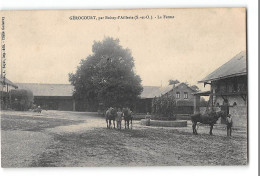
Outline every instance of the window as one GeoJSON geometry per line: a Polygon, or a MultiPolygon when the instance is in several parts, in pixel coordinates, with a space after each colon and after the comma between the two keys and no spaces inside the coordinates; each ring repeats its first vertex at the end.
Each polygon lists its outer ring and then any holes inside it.
{"type": "Polygon", "coordinates": [[[180,99],[180,92],[176,92],[176,99],[180,99]]]}
{"type": "Polygon", "coordinates": [[[188,99],[188,92],[184,92],[184,99],[188,99]]]}

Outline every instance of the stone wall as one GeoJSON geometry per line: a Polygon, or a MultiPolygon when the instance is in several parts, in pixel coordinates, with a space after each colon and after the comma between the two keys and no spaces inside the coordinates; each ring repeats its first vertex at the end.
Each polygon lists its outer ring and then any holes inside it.
{"type": "Polygon", "coordinates": [[[230,107],[229,112],[231,114],[233,122],[233,126],[236,127],[236,126],[239,127],[247,127],[247,121],[248,117],[247,112],[247,106],[233,106],[235,107],[230,107]]]}
{"type": "MultiPolygon", "coordinates": [[[[201,107],[199,108],[200,112],[201,113],[203,114],[206,113],[206,108],[208,107],[201,107]]],[[[216,111],[220,111],[221,109],[218,107],[214,107],[215,112],[216,111]]]]}
{"type": "MultiPolygon", "coordinates": [[[[228,102],[229,106],[233,106],[234,104],[234,103],[238,106],[247,106],[247,99],[243,100],[243,98],[241,96],[237,95],[231,95],[227,97],[228,102]]],[[[215,104],[222,105],[223,105],[223,101],[224,101],[222,97],[221,96],[217,96],[216,99],[216,100],[215,104]]]]}
{"type": "MultiPolygon", "coordinates": [[[[229,113],[231,114],[233,122],[233,126],[236,127],[247,127],[247,121],[248,117],[247,110],[247,106],[232,106],[234,107],[229,107],[229,113]]],[[[200,113],[204,114],[206,111],[206,107],[200,107],[200,113]]],[[[218,124],[221,123],[221,119],[220,118],[217,122],[218,124]]],[[[218,111],[221,109],[219,108],[215,108],[216,111],[218,111]]]]}

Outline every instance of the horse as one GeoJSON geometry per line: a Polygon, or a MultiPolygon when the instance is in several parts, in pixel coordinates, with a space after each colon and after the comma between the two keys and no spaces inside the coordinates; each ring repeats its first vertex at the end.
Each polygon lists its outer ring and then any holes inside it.
{"type": "Polygon", "coordinates": [[[129,130],[129,122],[131,122],[131,130],[132,128],[132,122],[133,118],[132,111],[128,108],[123,108],[123,116],[125,123],[125,129],[128,128],[129,130]]]}
{"type": "Polygon", "coordinates": [[[211,135],[213,134],[212,132],[214,124],[216,124],[217,120],[221,117],[222,118],[224,118],[225,114],[223,111],[218,111],[220,112],[211,112],[207,114],[203,114],[203,115],[200,113],[195,114],[191,115],[191,119],[192,123],[193,134],[197,135],[198,134],[196,128],[197,123],[199,122],[203,124],[207,124],[210,125],[210,130],[209,134],[211,135]]]}
{"type": "Polygon", "coordinates": [[[117,113],[116,109],[115,109],[111,107],[106,111],[106,118],[107,128],[109,128],[110,130],[111,126],[111,120],[113,120],[113,125],[115,129],[115,119],[117,115],[117,113]]]}

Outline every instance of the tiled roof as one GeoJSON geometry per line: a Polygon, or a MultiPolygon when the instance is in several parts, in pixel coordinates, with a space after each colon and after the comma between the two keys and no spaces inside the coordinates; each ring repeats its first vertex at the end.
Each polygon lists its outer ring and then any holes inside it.
{"type": "Polygon", "coordinates": [[[156,86],[143,86],[143,91],[140,96],[142,97],[140,98],[155,98],[153,97],[157,96],[158,90],[159,92],[160,87],[156,86]]]}
{"type": "Polygon", "coordinates": [[[17,85],[12,82],[6,78],[4,80],[1,76],[0,78],[0,82],[2,85],[4,81],[6,85],[7,84],[15,88],[17,88],[17,85]]]}
{"type": "Polygon", "coordinates": [[[194,90],[189,86],[185,83],[182,82],[182,83],[175,84],[175,87],[172,85],[168,85],[164,87],[148,86],[143,86],[144,90],[143,88],[143,91],[141,95],[141,98],[154,98],[155,96],[158,97],[165,94],[178,87],[181,85],[185,85],[191,89],[191,90],[195,92],[195,90],[194,90]]]}
{"type": "Polygon", "coordinates": [[[31,83],[17,83],[19,89],[28,89],[32,91],[34,96],[71,96],[73,95],[73,91],[74,87],[72,85],[68,84],[49,84],[31,83]]]}
{"type": "MultiPolygon", "coordinates": [[[[73,94],[74,87],[72,85],[68,84],[49,84],[31,83],[17,83],[18,87],[21,89],[28,89],[32,91],[34,96],[72,96],[73,94]]],[[[165,94],[173,89],[173,85],[169,85],[165,87],[151,86],[143,86],[143,91],[140,96],[142,98],[154,98],[156,95],[157,97],[162,95],[165,94]]],[[[182,83],[178,84],[179,85],[182,83]]]]}
{"type": "MultiPolygon", "coordinates": [[[[49,84],[31,83],[17,83],[18,87],[21,89],[28,89],[32,91],[35,97],[36,96],[72,96],[73,94],[73,86],[69,84],[49,84]]],[[[141,94],[141,98],[154,98],[155,96],[159,96],[161,93],[161,91],[165,92],[165,89],[160,90],[160,87],[154,86],[144,86],[143,92],[141,94]]]]}
{"type": "Polygon", "coordinates": [[[200,81],[198,82],[206,82],[215,80],[222,79],[230,77],[242,75],[246,75],[247,73],[247,69],[246,64],[247,59],[246,52],[244,51],[242,52],[241,52],[234,57],[223,65],[211,73],[206,77],[200,81]]]}
{"type": "Polygon", "coordinates": [[[164,94],[165,94],[173,89],[173,85],[169,85],[164,87],[152,86],[143,86],[143,92],[141,94],[141,98],[151,98],[158,97],[164,94]]]}

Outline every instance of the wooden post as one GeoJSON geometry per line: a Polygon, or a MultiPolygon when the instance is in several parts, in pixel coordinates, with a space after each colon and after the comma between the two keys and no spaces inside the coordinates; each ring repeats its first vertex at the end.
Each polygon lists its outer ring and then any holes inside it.
{"type": "Polygon", "coordinates": [[[194,95],[194,114],[197,113],[201,112],[200,111],[200,95],[194,95]]]}

